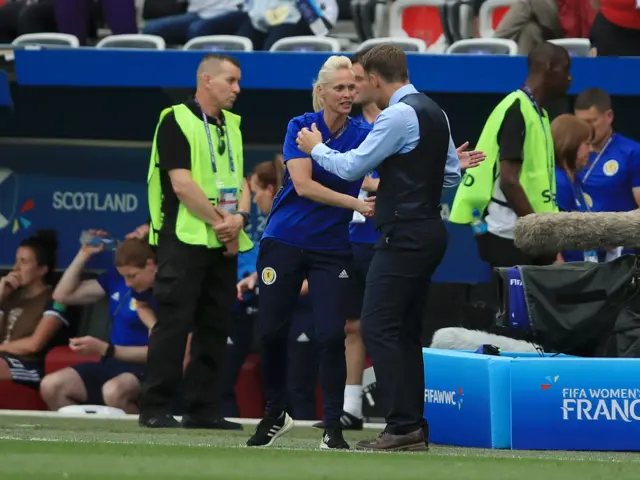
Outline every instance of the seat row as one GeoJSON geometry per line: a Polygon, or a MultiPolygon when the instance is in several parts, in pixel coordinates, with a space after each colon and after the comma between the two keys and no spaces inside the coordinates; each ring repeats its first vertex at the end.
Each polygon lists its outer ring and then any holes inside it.
{"type": "MultiPolygon", "coordinates": [[[[272,52],[330,52],[355,51],[382,43],[394,43],[409,53],[426,53],[428,45],[423,39],[404,37],[386,37],[367,40],[352,48],[345,47],[337,38],[312,36],[295,36],[281,39],[274,43],[270,50],[272,52]]],[[[517,45],[513,40],[488,38],[462,39],[447,47],[446,54],[484,54],[517,55],[517,45]]],[[[186,50],[227,51],[253,51],[253,45],[250,39],[233,35],[215,35],[198,37],[190,40],[181,49],[186,50]]],[[[144,34],[124,34],[105,37],[97,44],[95,48],[122,49],[145,49],[166,50],[166,42],[159,36],[144,34]]],[[[11,43],[15,47],[26,47],[33,45],[48,47],[79,47],[79,40],[73,35],[57,33],[35,33],[20,36],[11,43]]],[[[588,39],[577,38],[573,39],[559,39],[550,41],[566,48],[572,56],[580,56],[584,57],[595,56],[595,52],[588,39]]]]}

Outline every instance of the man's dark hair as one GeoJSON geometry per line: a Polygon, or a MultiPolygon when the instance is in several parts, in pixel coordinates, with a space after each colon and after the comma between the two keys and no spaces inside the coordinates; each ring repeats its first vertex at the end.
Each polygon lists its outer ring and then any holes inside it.
{"type": "Polygon", "coordinates": [[[583,90],[577,97],[574,104],[574,110],[587,110],[593,107],[601,113],[605,112],[612,109],[612,105],[611,98],[605,90],[598,88],[588,88],[590,89],[583,90]]]}
{"type": "Polygon", "coordinates": [[[569,54],[566,49],[558,45],[548,42],[542,42],[529,53],[528,58],[528,67],[529,73],[543,73],[548,69],[550,65],[556,65],[561,62],[569,59],[569,54]]]}
{"type": "Polygon", "coordinates": [[[390,83],[399,82],[403,82],[408,80],[408,71],[406,55],[402,49],[392,44],[381,44],[374,47],[361,58],[360,63],[365,71],[369,73],[375,72],[385,81],[390,83]]]}
{"type": "Polygon", "coordinates": [[[373,46],[369,46],[357,51],[351,56],[350,60],[352,64],[358,64],[362,65],[362,58],[370,51],[375,47],[373,46]]]}
{"type": "Polygon", "coordinates": [[[232,64],[238,68],[241,68],[240,62],[234,57],[230,55],[224,54],[213,53],[203,56],[201,63],[209,60],[216,60],[220,62],[228,62],[232,64]]]}

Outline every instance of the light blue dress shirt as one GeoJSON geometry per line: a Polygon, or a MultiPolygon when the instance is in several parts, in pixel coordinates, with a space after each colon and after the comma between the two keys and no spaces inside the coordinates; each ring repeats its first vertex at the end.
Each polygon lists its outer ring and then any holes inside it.
{"type": "MultiPolygon", "coordinates": [[[[357,149],[342,153],[332,150],[323,143],[316,145],[311,152],[311,158],[328,171],[346,180],[353,181],[363,177],[369,172],[376,169],[385,159],[396,153],[404,154],[413,150],[418,144],[420,140],[419,122],[415,110],[407,104],[398,101],[407,95],[418,92],[412,84],[408,84],[397,90],[392,96],[389,102],[389,106],[380,113],[374,123],[372,130],[363,142],[357,149]]],[[[445,167],[443,187],[457,187],[461,178],[460,163],[453,140],[450,135],[448,155],[445,167]]]]}

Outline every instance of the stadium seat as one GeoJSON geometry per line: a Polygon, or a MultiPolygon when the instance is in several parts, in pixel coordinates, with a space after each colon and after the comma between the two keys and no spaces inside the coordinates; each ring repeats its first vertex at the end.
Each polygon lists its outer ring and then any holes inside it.
{"type": "Polygon", "coordinates": [[[48,410],[37,389],[21,385],[8,381],[4,381],[0,383],[0,409],[17,410],[48,410]]]}
{"type": "Polygon", "coordinates": [[[451,54],[473,54],[506,55],[518,55],[518,46],[513,40],[503,39],[489,39],[479,38],[477,39],[466,39],[455,42],[450,46],[448,48],[446,53],[451,54]]]}
{"type": "Polygon", "coordinates": [[[397,0],[390,6],[389,17],[389,33],[391,37],[410,37],[423,40],[428,45],[435,44],[443,34],[443,28],[440,13],[440,9],[445,5],[445,0],[397,0]]]}
{"type": "Polygon", "coordinates": [[[147,49],[166,50],[166,42],[162,37],[154,35],[142,34],[123,34],[119,35],[111,35],[99,41],[95,48],[126,49],[147,49]]]}
{"type": "Polygon", "coordinates": [[[80,46],[79,39],[73,35],[61,33],[32,33],[19,36],[12,41],[12,45],[16,46],[35,45],[77,48],[80,46]]]}
{"type": "Polygon", "coordinates": [[[235,388],[237,402],[239,411],[242,418],[262,418],[264,415],[266,402],[263,390],[259,355],[253,354],[248,356],[240,371],[235,388]]]}
{"type": "Polygon", "coordinates": [[[100,356],[92,356],[80,355],[74,352],[67,346],[59,346],[51,350],[48,354],[45,361],[45,374],[49,374],[71,366],[86,362],[96,362],[100,360],[100,356]]]}
{"type": "Polygon", "coordinates": [[[183,46],[183,50],[197,50],[220,51],[253,51],[253,45],[251,40],[245,37],[233,35],[212,35],[208,36],[202,36],[191,39],[183,46]]]}
{"type": "Polygon", "coordinates": [[[295,36],[280,39],[273,44],[270,49],[271,52],[340,52],[341,50],[339,41],[335,38],[311,36],[295,36]]]}
{"type": "Polygon", "coordinates": [[[565,38],[563,39],[559,39],[549,40],[549,42],[556,44],[565,48],[571,56],[580,57],[593,57],[597,56],[597,52],[595,48],[592,47],[589,39],[583,38],[565,38]]]}
{"type": "Polygon", "coordinates": [[[425,41],[417,38],[397,37],[383,37],[381,38],[369,39],[360,44],[357,50],[361,50],[367,48],[377,45],[387,43],[391,43],[401,48],[406,52],[417,53],[423,53],[427,51],[427,45],[425,41]]]}
{"type": "Polygon", "coordinates": [[[504,16],[512,5],[517,1],[515,0],[486,0],[481,6],[479,11],[478,20],[479,34],[481,38],[493,38],[495,30],[504,16]]]}

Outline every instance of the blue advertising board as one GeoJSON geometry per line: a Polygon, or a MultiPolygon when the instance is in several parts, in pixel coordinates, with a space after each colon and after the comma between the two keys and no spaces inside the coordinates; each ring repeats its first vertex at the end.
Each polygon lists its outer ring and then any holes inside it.
{"type": "MultiPolygon", "coordinates": [[[[6,169],[0,169],[0,257],[0,265],[7,266],[13,264],[15,251],[21,241],[42,229],[53,229],[57,231],[59,245],[58,256],[58,266],[63,269],[72,261],[78,250],[81,231],[85,229],[103,229],[120,239],[148,219],[146,184],[137,182],[125,182],[18,174],[6,169]]],[[[87,268],[102,269],[110,266],[112,258],[108,255],[94,256],[87,268]]]]}
{"type": "Polygon", "coordinates": [[[484,448],[510,448],[509,375],[510,358],[454,351],[425,348],[423,352],[425,379],[424,414],[430,428],[430,440],[437,444],[484,448]]]}
{"type": "Polygon", "coordinates": [[[566,357],[562,358],[514,359],[511,364],[512,449],[555,450],[640,451],[640,382],[638,375],[640,368],[640,359],[592,359],[566,357]]]}

